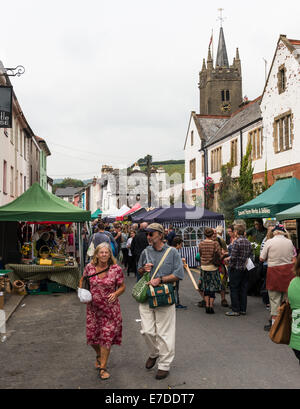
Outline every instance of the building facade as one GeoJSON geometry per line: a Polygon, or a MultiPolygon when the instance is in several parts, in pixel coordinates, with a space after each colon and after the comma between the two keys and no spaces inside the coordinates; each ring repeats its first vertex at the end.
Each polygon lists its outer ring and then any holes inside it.
{"type": "MultiPolygon", "coordinates": [[[[28,189],[35,181],[40,182],[40,148],[35,136],[24,115],[15,93],[13,90],[12,105],[12,128],[0,128],[0,207],[14,200],[28,189]]],[[[5,75],[0,75],[0,85],[11,86],[9,77],[5,75]]]]}
{"type": "MultiPolygon", "coordinates": [[[[300,179],[299,142],[297,137],[299,133],[300,91],[300,66],[299,61],[300,41],[287,39],[286,35],[281,35],[278,41],[269,74],[262,95],[251,102],[245,98],[230,116],[206,114],[200,103],[200,115],[193,111],[191,114],[184,147],[185,155],[185,180],[186,202],[193,204],[200,196],[200,201],[204,202],[204,186],[207,182],[207,178],[211,178],[215,186],[214,195],[213,209],[218,211],[218,190],[221,179],[221,166],[231,162],[232,170],[232,178],[238,178],[240,171],[240,166],[249,142],[252,146],[253,183],[255,193],[260,194],[267,173],[269,187],[279,178],[296,177],[300,179]]],[[[211,99],[220,98],[220,89],[210,89],[214,95],[211,99]]],[[[239,75],[241,78],[241,66],[239,61],[239,75]]],[[[205,94],[205,100],[209,100],[209,95],[205,94]]],[[[225,43],[223,34],[221,41],[225,43]]],[[[237,53],[235,61],[239,58],[237,53]]]]}

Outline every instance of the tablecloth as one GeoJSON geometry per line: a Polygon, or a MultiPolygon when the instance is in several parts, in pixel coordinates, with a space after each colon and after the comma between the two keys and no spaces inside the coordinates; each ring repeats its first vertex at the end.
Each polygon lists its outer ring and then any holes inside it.
{"type": "Polygon", "coordinates": [[[4,267],[8,270],[12,270],[8,274],[11,284],[16,280],[33,280],[37,281],[45,279],[48,279],[62,285],[75,289],[77,289],[79,281],[81,277],[80,270],[77,264],[74,266],[44,266],[36,265],[14,264],[8,264],[4,267]]]}

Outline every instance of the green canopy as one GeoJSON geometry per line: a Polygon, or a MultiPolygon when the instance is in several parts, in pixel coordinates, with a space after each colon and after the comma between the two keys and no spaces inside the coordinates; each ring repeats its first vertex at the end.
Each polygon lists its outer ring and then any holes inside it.
{"type": "Polygon", "coordinates": [[[276,214],[292,207],[300,203],[300,180],[296,178],[282,179],[278,181],[267,190],[251,201],[235,209],[235,219],[258,218],[271,218],[276,217],[276,214]]]}
{"type": "Polygon", "coordinates": [[[287,220],[300,219],[300,204],[281,212],[276,214],[276,219],[280,221],[281,220],[287,220]]]}
{"type": "Polygon", "coordinates": [[[19,197],[9,204],[0,207],[0,221],[24,221],[39,222],[43,221],[56,222],[82,222],[91,220],[91,212],[82,210],[72,204],[61,199],[46,190],[39,185],[36,181],[30,188],[19,197]]]}
{"type": "Polygon", "coordinates": [[[97,219],[99,216],[100,214],[101,216],[102,212],[100,209],[97,209],[91,216],[92,219],[97,219]]]}

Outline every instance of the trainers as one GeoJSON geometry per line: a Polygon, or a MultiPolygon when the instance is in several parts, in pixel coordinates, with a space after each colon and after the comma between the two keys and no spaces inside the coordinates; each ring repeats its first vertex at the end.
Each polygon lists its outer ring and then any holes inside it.
{"type": "Polygon", "coordinates": [[[240,311],[240,315],[241,315],[245,316],[246,314],[246,312],[244,312],[240,311]]]}
{"type": "Polygon", "coordinates": [[[225,315],[228,316],[232,317],[236,317],[240,316],[240,313],[235,312],[231,311],[232,312],[226,312],[225,315]]]}

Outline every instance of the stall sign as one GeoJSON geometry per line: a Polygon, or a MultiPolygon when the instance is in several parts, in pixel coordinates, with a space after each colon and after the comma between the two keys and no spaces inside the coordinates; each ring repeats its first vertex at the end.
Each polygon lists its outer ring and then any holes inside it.
{"type": "Polygon", "coordinates": [[[0,128],[12,128],[12,87],[10,86],[0,86],[0,128]]]}

